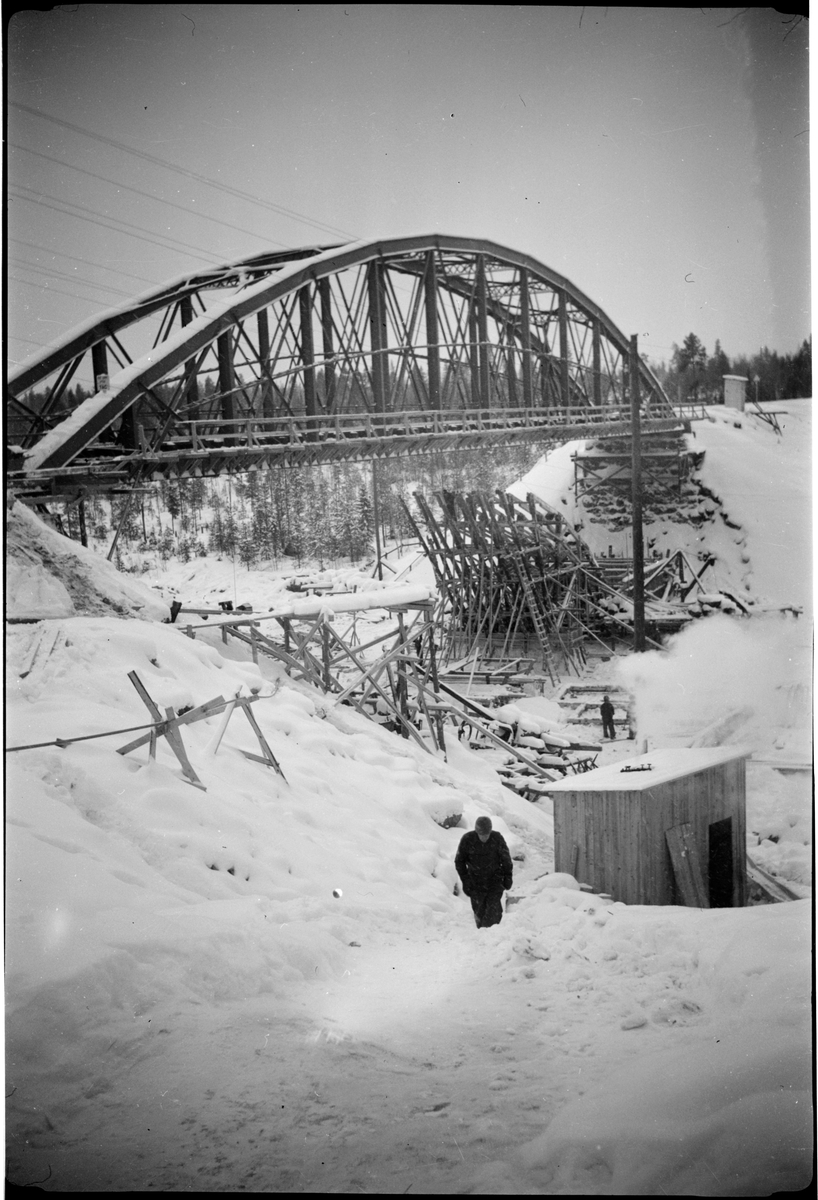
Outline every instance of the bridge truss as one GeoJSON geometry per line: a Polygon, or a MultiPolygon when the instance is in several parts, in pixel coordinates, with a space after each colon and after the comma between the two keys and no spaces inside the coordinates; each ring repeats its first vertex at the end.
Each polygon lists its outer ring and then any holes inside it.
{"type": "MultiPolygon", "coordinates": [[[[592,433],[627,433],[629,416],[629,341],[598,306],[565,278],[529,256],[485,240],[431,235],[264,254],[172,282],[83,325],[10,374],[8,388],[9,483],[20,495],[75,499],[86,491],[128,489],[152,478],[238,472],[261,466],[310,464],[459,448],[476,448],[520,440],[557,441],[592,433]],[[96,393],[86,400],[72,400],[71,381],[91,374],[96,393]]],[[[639,363],[641,409],[646,428],[678,428],[678,419],[648,365],[639,363]]]]}

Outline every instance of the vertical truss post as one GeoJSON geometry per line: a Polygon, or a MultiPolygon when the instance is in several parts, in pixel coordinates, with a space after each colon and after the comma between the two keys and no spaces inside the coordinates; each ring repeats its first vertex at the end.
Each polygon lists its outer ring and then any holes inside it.
{"type": "Polygon", "coordinates": [[[430,409],[441,410],[439,337],[437,304],[438,302],[436,264],[434,250],[428,250],[426,257],[426,265],[424,279],[428,382],[430,409]]]}
{"type": "Polygon", "coordinates": [[[600,321],[595,317],[592,324],[592,350],[593,356],[592,379],[592,393],[594,406],[602,407],[601,361],[600,332],[600,321]]]}
{"type": "Polygon", "coordinates": [[[92,366],[94,379],[95,391],[99,391],[107,387],[108,377],[108,370],[107,347],[105,341],[101,341],[92,346],[92,366]]]}
{"type": "Polygon", "coordinates": [[[526,408],[533,407],[534,403],[532,381],[531,356],[529,279],[527,269],[521,268],[519,272],[520,294],[520,337],[522,352],[522,369],[523,403],[526,408]]]}
{"type": "Polygon", "coordinates": [[[479,359],[480,403],[481,407],[486,409],[490,408],[490,388],[487,310],[487,290],[485,260],[485,255],[479,254],[477,260],[477,327],[479,347],[479,359]]]}
{"type": "Polygon", "coordinates": [[[219,371],[219,390],[221,397],[221,416],[226,421],[231,421],[235,418],[233,392],[234,386],[233,353],[232,332],[228,331],[218,336],[217,343],[219,371]]]}
{"type": "Polygon", "coordinates": [[[324,377],[324,405],[327,412],[332,411],[334,405],[336,388],[332,315],[331,288],[329,277],[318,280],[318,287],[320,299],[322,336],[324,363],[323,367],[324,377]]]}
{"type": "Polygon", "coordinates": [[[306,416],[313,418],[316,414],[316,400],[314,350],[312,319],[312,297],[311,288],[308,284],[299,290],[299,297],[301,332],[301,353],[303,368],[303,377],[305,412],[306,416]]]}
{"type": "Polygon", "coordinates": [[[518,403],[517,386],[517,378],[514,354],[515,354],[513,323],[509,320],[505,325],[506,341],[506,353],[507,387],[508,393],[506,406],[517,407],[518,403]]]}
{"type": "MultiPolygon", "coordinates": [[[[186,393],[187,415],[189,420],[196,420],[199,414],[198,409],[200,395],[197,375],[193,374],[187,387],[186,393]]],[[[183,296],[180,302],[180,319],[183,327],[189,325],[194,318],[192,299],[190,296],[183,296]]],[[[191,360],[185,364],[185,370],[191,369],[191,360]]]]}
{"type": "Polygon", "coordinates": [[[558,294],[559,302],[559,344],[560,366],[560,384],[561,404],[565,407],[570,407],[569,366],[568,326],[567,313],[567,297],[565,289],[561,289],[558,294]]]}
{"type": "Polygon", "coordinates": [[[638,352],[637,335],[632,335],[630,341],[630,389],[632,436],[632,456],[633,568],[634,650],[640,652],[645,650],[645,598],[644,575],[644,553],[642,519],[641,444],[639,379],[640,360],[638,352]]]}
{"type": "Polygon", "coordinates": [[[372,368],[372,380],[374,407],[376,412],[383,413],[387,410],[388,376],[385,351],[386,347],[386,323],[384,297],[383,264],[376,260],[369,263],[368,269],[369,319],[372,368]]]}
{"type": "MultiPolygon", "coordinates": [[[[108,387],[109,371],[106,341],[102,340],[92,346],[92,370],[94,381],[94,391],[99,392],[104,390],[108,387]]],[[[135,413],[135,409],[132,404],[122,413],[118,437],[119,444],[128,449],[134,449],[138,446],[135,413]]]]}
{"type": "Polygon", "coordinates": [[[468,315],[469,362],[470,370],[470,393],[471,407],[475,409],[480,407],[479,369],[478,338],[478,326],[475,303],[473,299],[469,304],[468,315]]]}
{"type": "Polygon", "coordinates": [[[271,381],[264,372],[269,369],[270,349],[269,324],[267,308],[259,311],[257,315],[257,324],[261,388],[262,392],[262,415],[266,418],[271,418],[275,415],[274,410],[271,381]]]}

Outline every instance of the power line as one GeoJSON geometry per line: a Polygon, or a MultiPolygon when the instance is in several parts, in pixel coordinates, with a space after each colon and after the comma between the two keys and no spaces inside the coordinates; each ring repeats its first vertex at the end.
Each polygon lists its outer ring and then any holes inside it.
{"type": "Polygon", "coordinates": [[[55,255],[89,266],[116,273],[123,278],[129,278],[155,286],[155,281],[123,271],[118,268],[108,266],[93,261],[68,254],[61,250],[55,250],[13,237],[9,237],[7,242],[33,249],[39,253],[55,255]]]}
{"type": "Polygon", "coordinates": [[[319,221],[314,220],[296,211],[263,199],[190,170],[168,162],[158,157],[136,149],[116,140],[83,128],[26,105],[12,101],[10,106],[86,136],[164,168],[168,169],[204,184],[299,222],[348,239],[358,237],[349,232],[319,221]]]}
{"type": "MultiPolygon", "coordinates": [[[[99,305],[101,301],[94,299],[80,296],[76,293],[70,293],[58,288],[52,287],[44,282],[30,281],[22,279],[14,278],[14,282],[21,285],[38,288],[47,292],[57,294],[92,305],[99,305]]],[[[31,343],[39,345],[41,343],[31,343]]]]}
{"type": "Polygon", "coordinates": [[[131,298],[131,293],[112,286],[88,280],[84,278],[50,268],[45,268],[10,257],[6,261],[13,266],[44,275],[49,278],[61,279],[97,290],[122,296],[127,298],[131,298]]]}
{"type": "Polygon", "coordinates": [[[43,345],[42,341],[37,341],[9,333],[7,333],[8,340],[21,342],[39,347],[43,345]]]}
{"type": "Polygon", "coordinates": [[[114,224],[107,220],[100,214],[91,209],[85,210],[93,215],[93,217],[70,211],[71,208],[80,208],[76,205],[71,205],[45,193],[39,193],[30,188],[10,188],[10,194],[28,202],[47,208],[64,215],[71,215],[77,219],[84,220],[96,226],[101,226],[156,245],[165,250],[178,250],[183,247],[195,257],[211,266],[216,265],[213,260],[215,256],[209,255],[199,248],[192,249],[186,244],[170,238],[165,240],[176,244],[168,246],[147,235],[144,230],[127,222],[118,222],[114,224]],[[31,196],[17,195],[19,191],[33,192],[31,196]],[[128,230],[137,230],[130,234],[128,230]],[[49,199],[55,203],[48,203],[49,199]]]}
{"type": "Polygon", "coordinates": [[[86,169],[34,150],[9,142],[9,146],[78,172],[116,187],[180,210],[186,214],[208,220],[239,233],[245,234],[264,242],[268,245],[274,245],[287,249],[291,248],[277,241],[271,242],[262,235],[235,225],[220,218],[214,217],[126,184],[121,183],[86,169]]]}

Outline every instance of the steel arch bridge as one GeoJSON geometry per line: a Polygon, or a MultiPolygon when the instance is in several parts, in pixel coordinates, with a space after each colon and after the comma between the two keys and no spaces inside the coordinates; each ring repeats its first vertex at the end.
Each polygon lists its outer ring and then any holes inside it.
{"type": "MultiPolygon", "coordinates": [[[[240,471],[271,464],[308,464],[531,440],[564,440],[585,434],[626,431],[630,425],[629,341],[602,310],[567,279],[531,257],[489,241],[436,234],[262,254],[173,281],[82,325],[10,374],[8,382],[7,439],[12,445],[9,480],[20,493],[50,494],[129,486],[143,479],[240,471]],[[90,366],[96,394],[80,402],[70,400],[72,379],[90,366]]],[[[647,428],[667,429],[680,423],[653,372],[639,362],[640,409],[647,428]]]]}

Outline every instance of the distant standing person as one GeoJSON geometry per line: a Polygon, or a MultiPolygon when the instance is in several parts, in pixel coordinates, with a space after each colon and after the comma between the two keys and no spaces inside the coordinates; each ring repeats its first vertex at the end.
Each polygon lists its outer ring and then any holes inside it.
{"type": "Polygon", "coordinates": [[[465,894],[470,899],[477,927],[488,927],[500,923],[503,914],[502,903],[502,892],[512,887],[513,869],[511,857],[505,840],[499,832],[493,830],[490,818],[481,815],[476,821],[474,831],[465,834],[460,841],[455,860],[455,866],[465,894]]]}
{"type": "Polygon", "coordinates": [[[610,700],[608,695],[605,695],[603,701],[600,706],[600,711],[602,719],[603,731],[603,737],[615,740],[616,737],[613,720],[614,716],[614,708],[610,700]]]}

